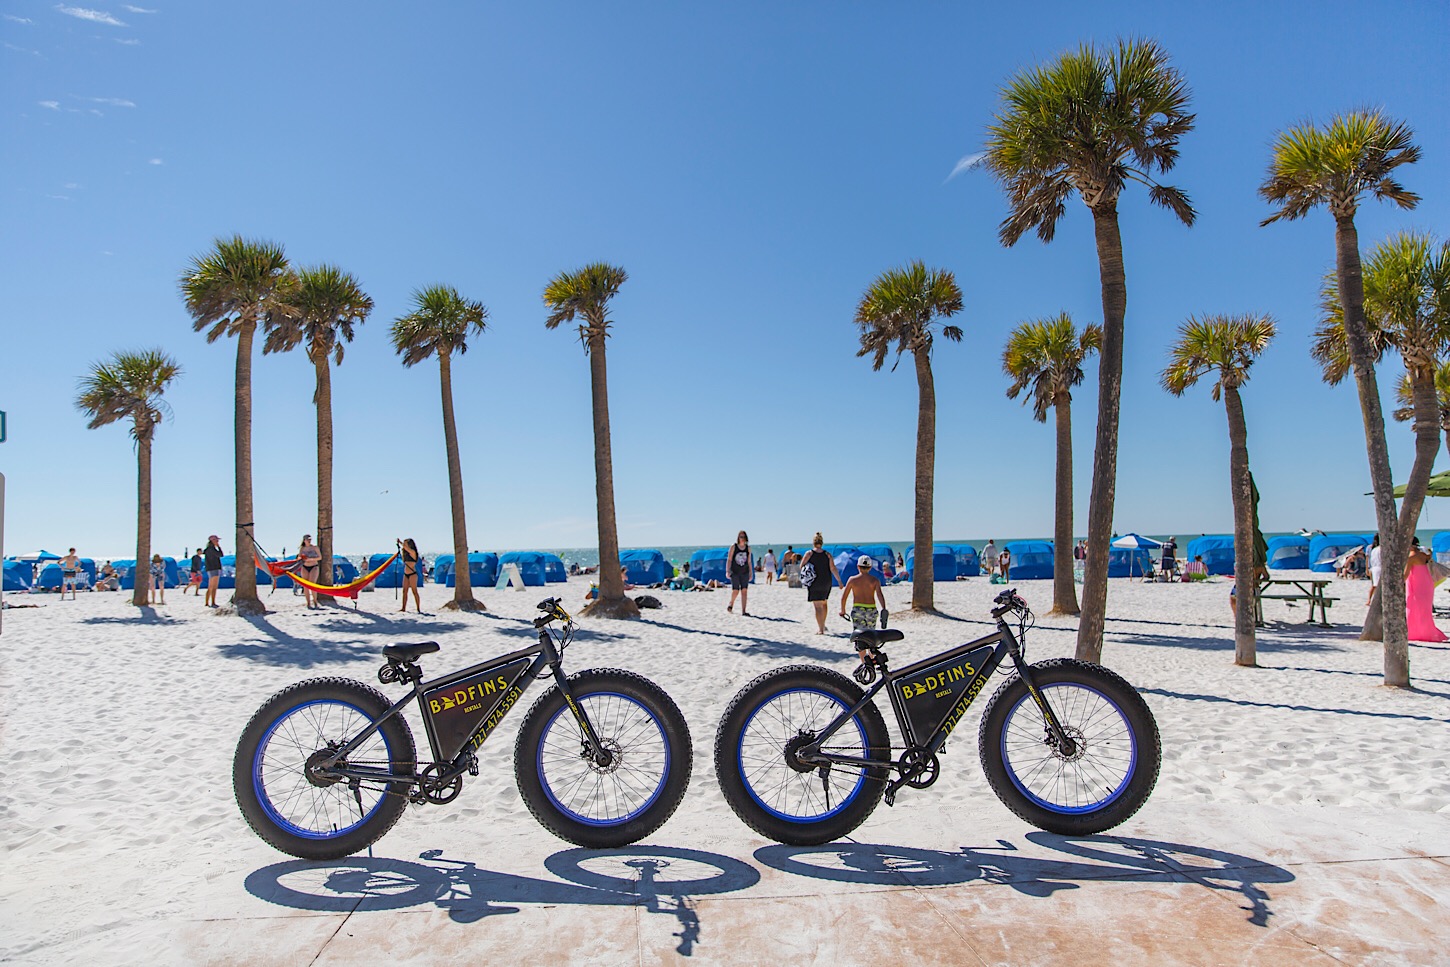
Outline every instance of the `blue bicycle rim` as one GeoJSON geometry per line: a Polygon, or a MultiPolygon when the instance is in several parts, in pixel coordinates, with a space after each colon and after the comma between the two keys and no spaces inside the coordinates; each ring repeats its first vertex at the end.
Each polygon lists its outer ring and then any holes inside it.
{"type": "MultiPolygon", "coordinates": [[[[743,744],[750,725],[762,707],[768,703],[795,693],[804,693],[823,697],[839,706],[842,712],[849,710],[850,706],[843,703],[838,697],[816,689],[798,688],[772,694],[764,699],[753,708],[742,726],[737,747],[737,767],[744,787],[754,802],[772,816],[788,822],[801,824],[821,822],[837,815],[854,801],[866,782],[866,772],[862,770],[855,784],[833,809],[816,816],[802,817],[780,812],[763,801],[757,794],[745,771],[743,757],[744,753],[743,744]]],[[[855,725],[863,757],[867,749],[867,738],[858,713],[848,724],[855,725]]],[[[782,767],[788,768],[782,761],[782,767]]]]}
{"type": "Polygon", "coordinates": [[[655,789],[645,802],[624,816],[607,819],[594,819],[580,815],[565,805],[556,797],[544,770],[543,759],[544,746],[543,737],[547,737],[555,723],[567,710],[567,706],[561,708],[549,719],[541,733],[541,740],[535,754],[536,768],[542,789],[549,800],[561,813],[575,822],[594,827],[611,827],[625,824],[645,813],[659,799],[672,768],[670,745],[663,724],[647,706],[632,697],[615,692],[592,692],[585,698],[610,697],[618,698],[642,710],[658,731],[663,749],[664,765],[655,789]]]}
{"type": "MultiPolygon", "coordinates": [[[[1020,780],[1009,759],[1007,750],[1008,726],[1024,703],[1030,701],[1030,695],[1026,693],[1012,706],[1004,720],[1000,744],[1004,768],[1013,785],[1032,803],[1051,812],[1064,815],[1078,815],[1099,811],[1117,800],[1126,790],[1136,772],[1137,756],[1136,736],[1125,712],[1114,700],[1092,687],[1075,683],[1056,683],[1040,689],[1050,702],[1050,691],[1060,688],[1072,688],[1090,692],[1103,700],[1119,717],[1124,725],[1129,740],[1129,762],[1124,776],[1107,795],[1093,802],[1080,806],[1069,806],[1043,799],[1026,788],[1020,780]]],[[[1037,715],[1036,721],[1042,721],[1033,702],[1033,714],[1037,715]]],[[[1061,715],[1061,710],[1054,705],[1054,713],[1061,715]]],[[[1064,727],[1071,727],[1073,722],[1063,722],[1064,727]]]]}

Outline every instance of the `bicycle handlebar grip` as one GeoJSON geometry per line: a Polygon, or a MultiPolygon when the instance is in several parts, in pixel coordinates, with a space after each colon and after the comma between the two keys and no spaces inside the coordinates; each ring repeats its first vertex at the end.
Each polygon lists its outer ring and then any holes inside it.
{"type": "Polygon", "coordinates": [[[552,597],[538,603],[537,608],[539,611],[549,612],[556,608],[560,600],[558,597],[552,597]]]}

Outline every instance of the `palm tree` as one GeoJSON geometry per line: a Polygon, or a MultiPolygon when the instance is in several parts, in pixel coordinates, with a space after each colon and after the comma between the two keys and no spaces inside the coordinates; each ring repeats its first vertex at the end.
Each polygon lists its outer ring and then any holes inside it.
{"type": "Polygon", "coordinates": [[[317,540],[326,577],[330,580],[334,550],[333,515],[333,438],[331,365],[343,362],[345,343],[353,340],[355,327],[365,322],[374,305],[351,274],[331,265],[298,270],[298,286],[293,298],[294,315],[273,329],[264,343],[263,353],[289,351],[305,341],[307,354],[314,366],[316,377],[314,400],[317,417],[317,540]]]}
{"type": "Polygon", "coordinates": [[[1087,356],[1101,349],[1102,328],[1090,324],[1079,334],[1066,311],[1055,318],[1021,323],[1011,334],[1003,354],[1003,370],[1013,381],[1006,394],[1014,399],[1030,386],[1035,420],[1045,423],[1049,407],[1056,410],[1056,481],[1054,547],[1054,614],[1077,615],[1079,610],[1074,581],[1073,559],[1065,551],[1073,544],[1073,491],[1071,423],[1071,389],[1084,381],[1082,365],[1087,356]]]}
{"type": "MultiPolygon", "coordinates": [[[[1437,363],[1435,370],[1434,383],[1439,412],[1440,427],[1444,435],[1447,453],[1450,453],[1450,360],[1444,360],[1437,363]]],[[[1399,405],[1392,413],[1393,418],[1400,422],[1408,422],[1415,418],[1413,389],[1410,376],[1407,372],[1401,379],[1396,391],[1396,398],[1399,405]]]]}
{"type": "Polygon", "coordinates": [[[565,322],[578,322],[579,336],[590,362],[596,481],[596,499],[599,551],[599,597],[585,609],[585,613],[614,618],[639,618],[639,608],[625,594],[620,570],[616,515],[614,497],[605,346],[611,321],[608,317],[609,304],[628,277],[623,268],[602,263],[593,263],[574,271],[562,272],[547,284],[542,299],[551,311],[545,322],[546,328],[553,330],[565,322]]]}
{"type": "Polygon", "coordinates": [[[1250,368],[1276,334],[1275,322],[1268,316],[1233,316],[1214,315],[1188,319],[1179,329],[1179,338],[1170,350],[1170,362],[1162,375],[1163,388],[1178,397],[1207,374],[1218,376],[1210,391],[1215,403],[1222,398],[1226,408],[1230,445],[1230,481],[1234,518],[1235,583],[1235,664],[1251,667],[1256,666],[1255,601],[1258,587],[1255,560],[1254,494],[1249,465],[1246,426],[1240,388],[1248,380],[1250,368]]]}
{"type": "Polygon", "coordinates": [[[1106,607],[1108,550],[1112,531],[1127,289],[1118,219],[1118,199],[1130,180],[1147,186],[1149,202],[1166,208],[1188,226],[1197,216],[1183,191],[1155,180],[1152,172],[1168,172],[1177,161],[1179,139],[1193,128],[1196,117],[1187,111],[1189,93],[1182,75],[1169,65],[1167,53],[1152,41],[1120,40],[1111,51],[1084,45],[1049,64],[1019,73],[1002,92],[1002,106],[989,130],[984,162],[1006,190],[1011,211],[998,228],[1002,244],[1012,246],[1031,228],[1043,242],[1050,242],[1074,192],[1092,213],[1102,292],[1103,325],[1096,436],[1088,526],[1088,548],[1076,656],[1085,660],[1100,660],[1106,607]]]}
{"type": "MultiPolygon", "coordinates": [[[[1420,151],[1408,126],[1374,111],[1356,111],[1334,117],[1323,129],[1307,122],[1280,133],[1273,146],[1269,172],[1258,192],[1277,210],[1260,224],[1300,219],[1323,204],[1335,219],[1336,281],[1342,301],[1348,355],[1355,375],[1363,419],[1384,573],[1402,574],[1409,543],[1399,535],[1382,410],[1365,315],[1362,270],[1355,216],[1360,198],[1367,193],[1410,210],[1420,199],[1394,180],[1397,167],[1419,160],[1420,151]]],[[[1408,642],[1404,588],[1398,580],[1381,584],[1381,605],[1384,629],[1384,669],[1386,685],[1409,687],[1408,642]]]]}
{"type": "Polygon", "coordinates": [[[233,604],[239,615],[266,613],[257,593],[253,530],[252,454],[251,425],[252,399],[251,374],[253,340],[258,326],[268,331],[291,313],[290,302],[296,281],[281,245],[245,239],[239,235],[215,241],[213,250],[192,260],[179,283],[195,331],[207,330],[208,344],[226,335],[237,336],[234,425],[235,435],[236,572],[233,604]]]}
{"type": "Polygon", "coordinates": [[[128,417],[132,420],[131,435],[136,442],[138,465],[138,511],[133,606],[147,605],[150,580],[151,537],[152,445],[157,425],[171,412],[162,396],[169,385],[182,371],[178,363],[159,349],[134,352],[116,351],[109,360],[94,364],[89,374],[81,380],[75,406],[89,418],[88,428],[95,429],[128,417]]]}
{"type": "MultiPolygon", "coordinates": [[[[934,340],[932,326],[937,317],[948,318],[962,309],[962,295],[951,271],[927,269],[919,259],[900,269],[887,270],[862,294],[854,320],[860,331],[859,356],[873,356],[873,370],[879,372],[894,343],[898,360],[904,351],[912,352],[918,385],[918,416],[917,429],[912,610],[934,611],[933,516],[936,403],[930,355],[934,340]]],[[[941,336],[958,343],[963,331],[955,325],[942,325],[941,336]]]]}
{"type": "Polygon", "coordinates": [[[411,367],[434,355],[439,360],[442,409],[448,469],[453,534],[455,586],[454,598],[445,608],[466,611],[486,610],[485,606],[473,597],[471,586],[465,518],[463,485],[451,380],[451,356],[456,351],[461,355],[467,352],[467,339],[485,332],[488,312],[481,302],[466,301],[452,286],[434,285],[413,293],[414,311],[395,320],[392,326],[392,339],[395,350],[402,356],[405,367],[411,367]]]}
{"type": "MultiPolygon", "coordinates": [[[[1450,244],[1437,248],[1428,234],[1400,233],[1380,244],[1370,253],[1362,274],[1367,342],[1375,365],[1389,348],[1398,349],[1407,370],[1400,391],[1410,406],[1393,411],[1397,420],[1413,419],[1416,444],[1414,461],[1406,482],[1397,524],[1400,540],[1408,544],[1418,523],[1446,419],[1437,384],[1441,358],[1450,345],[1450,244]]],[[[1331,276],[1325,282],[1321,302],[1323,314],[1311,353],[1323,365],[1325,382],[1338,385],[1352,368],[1342,306],[1335,277],[1331,276]]],[[[1361,639],[1381,640],[1383,636],[1382,610],[1371,607],[1361,639]]]]}

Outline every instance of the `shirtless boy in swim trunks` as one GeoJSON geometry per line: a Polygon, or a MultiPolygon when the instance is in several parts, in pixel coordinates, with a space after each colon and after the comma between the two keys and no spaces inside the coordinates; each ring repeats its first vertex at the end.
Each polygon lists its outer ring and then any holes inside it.
{"type": "MultiPolygon", "coordinates": [[[[847,617],[846,604],[848,599],[853,601],[850,614],[854,633],[866,630],[876,630],[878,610],[875,602],[880,601],[880,615],[886,616],[886,604],[880,583],[871,572],[874,563],[868,555],[862,555],[858,560],[859,573],[848,580],[842,593],[840,616],[847,617]]],[[[858,647],[858,655],[863,662],[867,660],[867,651],[858,647]]]]}

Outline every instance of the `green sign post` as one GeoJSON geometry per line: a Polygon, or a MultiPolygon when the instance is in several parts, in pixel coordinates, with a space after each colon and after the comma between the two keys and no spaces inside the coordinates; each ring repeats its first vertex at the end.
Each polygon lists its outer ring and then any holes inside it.
{"type": "Polygon", "coordinates": [[[6,436],[6,416],[5,411],[0,411],[0,443],[5,442],[6,436]]]}

